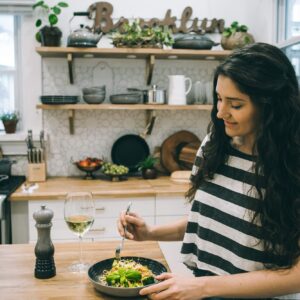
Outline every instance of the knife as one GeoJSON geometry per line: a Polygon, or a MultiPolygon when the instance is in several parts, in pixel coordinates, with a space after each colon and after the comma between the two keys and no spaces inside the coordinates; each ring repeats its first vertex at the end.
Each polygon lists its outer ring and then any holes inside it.
{"type": "Polygon", "coordinates": [[[27,143],[29,149],[33,149],[34,147],[33,143],[33,139],[32,130],[28,130],[27,143]]]}
{"type": "Polygon", "coordinates": [[[29,164],[30,163],[32,163],[31,156],[31,151],[29,148],[27,151],[27,156],[29,164]]]}
{"type": "Polygon", "coordinates": [[[44,130],[41,130],[40,133],[40,145],[43,150],[44,148],[44,130]]]}

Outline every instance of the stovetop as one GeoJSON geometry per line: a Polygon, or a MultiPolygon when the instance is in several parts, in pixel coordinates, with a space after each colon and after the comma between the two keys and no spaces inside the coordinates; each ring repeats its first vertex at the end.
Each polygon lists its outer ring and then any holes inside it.
{"type": "Polygon", "coordinates": [[[0,182],[0,194],[5,195],[9,195],[15,191],[25,180],[25,176],[10,176],[9,178],[0,182]]]}

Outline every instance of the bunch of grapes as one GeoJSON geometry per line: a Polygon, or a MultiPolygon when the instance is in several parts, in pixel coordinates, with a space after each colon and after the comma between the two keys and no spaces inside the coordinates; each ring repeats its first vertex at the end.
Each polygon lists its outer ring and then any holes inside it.
{"type": "Polygon", "coordinates": [[[105,162],[102,167],[102,171],[104,174],[111,175],[122,175],[127,174],[129,170],[126,166],[122,165],[119,165],[108,162],[105,162]]]}

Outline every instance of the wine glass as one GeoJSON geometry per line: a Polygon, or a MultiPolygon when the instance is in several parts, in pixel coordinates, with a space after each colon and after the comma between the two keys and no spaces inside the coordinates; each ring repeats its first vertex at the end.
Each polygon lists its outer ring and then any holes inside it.
{"type": "Polygon", "coordinates": [[[87,192],[76,192],[72,193],[68,193],[64,205],[64,218],[70,230],[74,233],[79,237],[79,246],[80,250],[79,257],[79,262],[76,262],[69,267],[70,271],[75,272],[84,272],[89,268],[89,264],[82,262],[82,238],[85,233],[90,229],[93,224],[95,216],[95,207],[93,198],[91,193],[87,192]]]}

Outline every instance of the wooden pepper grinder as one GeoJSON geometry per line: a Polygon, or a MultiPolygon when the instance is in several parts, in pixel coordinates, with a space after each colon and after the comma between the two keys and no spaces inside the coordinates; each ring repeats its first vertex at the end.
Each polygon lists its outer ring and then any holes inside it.
{"type": "Polygon", "coordinates": [[[52,225],[51,221],[53,217],[53,211],[49,209],[48,210],[44,204],[40,210],[33,214],[33,218],[35,219],[38,236],[37,242],[35,248],[36,261],[35,268],[35,277],[41,279],[45,279],[50,278],[56,275],[56,269],[54,259],[54,247],[50,236],[50,232],[52,225]]]}

